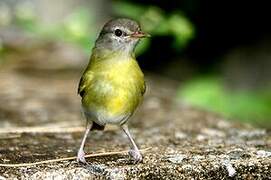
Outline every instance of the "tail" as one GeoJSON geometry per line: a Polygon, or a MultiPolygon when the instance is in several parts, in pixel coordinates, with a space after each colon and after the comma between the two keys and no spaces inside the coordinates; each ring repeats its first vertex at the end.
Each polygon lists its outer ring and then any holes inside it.
{"type": "Polygon", "coordinates": [[[93,122],[92,125],[91,130],[90,128],[91,131],[96,130],[98,130],[103,131],[105,127],[105,126],[97,124],[98,123],[93,122]]]}

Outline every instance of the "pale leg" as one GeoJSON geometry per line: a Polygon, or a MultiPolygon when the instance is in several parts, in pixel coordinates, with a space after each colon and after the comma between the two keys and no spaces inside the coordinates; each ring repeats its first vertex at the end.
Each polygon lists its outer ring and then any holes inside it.
{"type": "Polygon", "coordinates": [[[123,130],[129,139],[131,144],[131,150],[129,151],[129,155],[134,159],[136,163],[140,162],[144,159],[143,158],[137,146],[132,137],[130,133],[127,125],[125,124],[121,126],[123,130]]]}
{"type": "Polygon", "coordinates": [[[83,151],[85,143],[85,142],[90,130],[92,126],[92,122],[91,122],[87,120],[86,130],[83,138],[79,149],[77,155],[77,161],[80,162],[85,163],[86,165],[86,161],[84,155],[85,157],[84,149],[83,151]]]}

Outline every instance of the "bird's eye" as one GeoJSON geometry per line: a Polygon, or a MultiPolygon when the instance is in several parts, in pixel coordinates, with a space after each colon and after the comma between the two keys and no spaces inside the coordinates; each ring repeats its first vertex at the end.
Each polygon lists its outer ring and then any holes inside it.
{"type": "Polygon", "coordinates": [[[116,29],[115,32],[114,32],[116,36],[120,37],[123,33],[120,29],[116,29]]]}

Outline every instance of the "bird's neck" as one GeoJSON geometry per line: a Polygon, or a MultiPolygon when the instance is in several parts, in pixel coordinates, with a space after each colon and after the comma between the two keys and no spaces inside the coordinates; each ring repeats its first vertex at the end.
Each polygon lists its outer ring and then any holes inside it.
{"type": "Polygon", "coordinates": [[[105,60],[115,58],[119,60],[124,60],[135,59],[135,57],[134,52],[119,50],[109,50],[111,49],[100,48],[94,47],[92,51],[92,55],[94,59],[99,60],[105,60]]]}

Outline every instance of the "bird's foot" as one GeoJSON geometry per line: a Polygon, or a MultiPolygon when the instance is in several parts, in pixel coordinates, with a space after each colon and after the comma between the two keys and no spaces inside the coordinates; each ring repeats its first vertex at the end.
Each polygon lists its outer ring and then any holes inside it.
{"type": "Polygon", "coordinates": [[[77,154],[77,162],[85,164],[87,164],[86,160],[85,159],[85,154],[83,150],[79,150],[77,154]]]}
{"type": "Polygon", "coordinates": [[[138,150],[132,150],[134,149],[131,150],[127,153],[131,156],[129,157],[132,157],[135,163],[139,163],[142,162],[143,158],[141,154],[138,150]]]}

